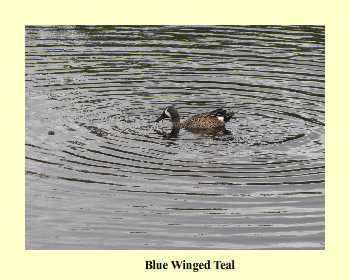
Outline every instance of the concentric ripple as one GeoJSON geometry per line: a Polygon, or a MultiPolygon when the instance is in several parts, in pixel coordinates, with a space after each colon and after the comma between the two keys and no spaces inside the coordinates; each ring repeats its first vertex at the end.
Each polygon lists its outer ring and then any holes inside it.
{"type": "Polygon", "coordinates": [[[65,26],[28,26],[26,30],[26,246],[30,249],[197,249],[324,248],[324,28],[319,26],[65,26]],[[227,135],[206,135],[181,131],[177,139],[163,139],[155,130],[170,130],[169,122],[154,123],[164,107],[175,104],[182,118],[221,107],[236,114],[227,127],[232,133],[227,135]]]}

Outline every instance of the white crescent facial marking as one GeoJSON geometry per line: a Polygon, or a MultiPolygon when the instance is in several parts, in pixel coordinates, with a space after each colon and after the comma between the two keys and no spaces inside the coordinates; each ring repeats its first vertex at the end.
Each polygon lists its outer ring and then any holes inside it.
{"type": "Polygon", "coordinates": [[[222,116],[218,116],[218,118],[217,116],[218,120],[223,122],[224,121],[224,117],[222,116]]]}
{"type": "Polygon", "coordinates": [[[168,108],[166,108],[165,113],[170,119],[171,117],[171,116],[169,112],[168,113],[168,108]]]}

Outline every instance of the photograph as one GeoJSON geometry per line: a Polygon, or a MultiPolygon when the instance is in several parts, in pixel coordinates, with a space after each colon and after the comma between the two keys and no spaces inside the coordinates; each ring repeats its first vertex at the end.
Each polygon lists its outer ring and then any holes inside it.
{"type": "Polygon", "coordinates": [[[325,250],[325,25],[25,25],[25,250],[325,250]]]}

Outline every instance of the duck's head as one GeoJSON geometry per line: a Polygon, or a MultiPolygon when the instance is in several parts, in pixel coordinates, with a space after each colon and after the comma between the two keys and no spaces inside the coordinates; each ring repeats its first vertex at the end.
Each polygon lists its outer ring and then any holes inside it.
{"type": "Polygon", "coordinates": [[[177,111],[174,106],[167,106],[163,111],[161,115],[155,122],[158,122],[164,119],[170,119],[170,121],[175,122],[179,121],[180,119],[179,115],[177,111]]]}

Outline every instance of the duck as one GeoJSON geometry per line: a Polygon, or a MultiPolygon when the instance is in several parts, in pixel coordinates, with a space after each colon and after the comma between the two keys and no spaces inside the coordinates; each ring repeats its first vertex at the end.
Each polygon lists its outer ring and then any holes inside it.
{"type": "Polygon", "coordinates": [[[172,132],[167,136],[176,136],[180,129],[185,129],[194,132],[208,132],[208,133],[221,131],[228,132],[225,127],[225,123],[227,123],[233,116],[233,112],[228,112],[222,108],[219,108],[212,111],[195,115],[181,122],[180,117],[178,112],[174,106],[167,106],[163,111],[161,115],[157,118],[155,122],[158,122],[164,119],[169,119],[172,123],[172,132]]]}

